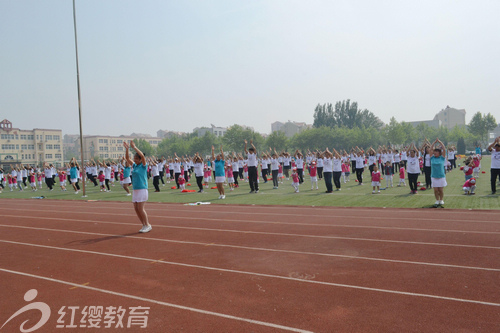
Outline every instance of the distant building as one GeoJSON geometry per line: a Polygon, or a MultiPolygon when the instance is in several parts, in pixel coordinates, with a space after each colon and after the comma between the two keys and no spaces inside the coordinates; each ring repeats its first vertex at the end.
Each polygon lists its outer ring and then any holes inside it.
{"type": "Polygon", "coordinates": [[[496,138],[500,136],[500,124],[498,124],[496,128],[492,131],[488,133],[488,143],[491,144],[495,139],[496,138]]]}
{"type": "Polygon", "coordinates": [[[443,126],[449,129],[453,129],[456,126],[466,126],[465,117],[466,113],[465,109],[459,109],[451,108],[448,106],[436,114],[433,120],[439,120],[443,126]]]}
{"type": "Polygon", "coordinates": [[[198,128],[198,127],[193,130],[195,132],[197,132],[198,136],[199,137],[203,137],[207,132],[213,134],[217,137],[223,137],[227,131],[227,128],[223,127],[218,127],[212,124],[211,123],[211,127],[204,127],[198,128]]]}
{"type": "Polygon", "coordinates": [[[173,137],[181,137],[187,134],[184,132],[179,132],[162,130],[158,130],[157,133],[157,137],[160,138],[165,138],[169,139],[173,137]]]}
{"type": "Polygon", "coordinates": [[[148,138],[153,137],[149,134],[137,133],[133,133],[129,136],[137,138],[148,138]]]}
{"type": "Polygon", "coordinates": [[[416,127],[422,123],[427,125],[430,127],[436,128],[437,129],[442,125],[440,120],[438,119],[433,119],[435,120],[430,120],[418,121],[406,122],[412,125],[414,127],[416,127]]]}
{"type": "MultiPolygon", "coordinates": [[[[162,140],[161,138],[148,136],[143,137],[123,136],[111,136],[89,135],[83,136],[84,160],[89,160],[97,157],[101,159],[117,159],[124,156],[125,150],[123,144],[124,140],[128,142],[137,139],[143,139],[156,148],[162,140]]],[[[80,154],[80,146],[77,142],[76,149],[79,157],[80,154]]]]}
{"type": "Polygon", "coordinates": [[[23,130],[13,127],[11,122],[5,119],[0,122],[0,164],[2,166],[22,163],[25,164],[35,164],[40,165],[44,162],[60,167],[63,163],[62,130],[54,129],[41,129],[23,130]]]}
{"type": "Polygon", "coordinates": [[[304,122],[296,122],[288,121],[284,123],[282,122],[277,121],[271,124],[272,132],[276,132],[279,131],[284,132],[287,137],[293,137],[294,135],[299,133],[307,129],[313,128],[311,127],[313,126],[304,122]]]}

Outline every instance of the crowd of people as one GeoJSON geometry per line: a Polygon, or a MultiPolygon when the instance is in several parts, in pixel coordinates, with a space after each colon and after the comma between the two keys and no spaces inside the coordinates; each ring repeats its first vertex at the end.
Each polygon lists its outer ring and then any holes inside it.
{"type": "MultiPolygon", "coordinates": [[[[175,183],[171,188],[187,192],[186,185],[194,177],[200,194],[214,182],[221,200],[226,198],[225,187],[232,191],[243,183],[248,183],[251,194],[258,193],[261,180],[266,183],[272,179],[273,189],[277,189],[287,180],[291,180],[294,192],[298,193],[305,182],[304,177],[306,173],[310,176],[311,190],[319,190],[319,181],[324,181],[326,192],[341,191],[343,185],[351,180],[351,173],[360,187],[369,182],[373,194],[378,194],[381,190],[397,186],[407,186],[407,180],[412,195],[417,195],[420,188],[433,189],[435,198],[434,207],[444,206],[444,189],[447,185],[446,173],[458,167],[456,148],[452,146],[447,147],[437,138],[432,144],[426,140],[420,148],[412,144],[401,149],[383,146],[364,150],[356,146],[349,151],[326,148],[324,151],[306,151],[305,156],[298,150],[291,153],[270,148],[259,152],[252,142],[243,141],[243,152],[225,153],[222,146],[217,154],[212,146],[212,154],[204,158],[199,154],[179,157],[176,153],[169,157],[144,156],[131,140],[130,146],[124,142],[126,154],[118,161],[100,161],[90,160],[82,168],[74,158],[62,168],[57,169],[53,165],[45,163],[39,167],[21,164],[15,165],[8,174],[0,169],[0,192],[7,185],[11,191],[17,190],[23,191],[28,189],[28,183],[32,191],[38,191],[44,184],[52,192],[57,183],[62,191],[66,191],[68,183],[77,195],[80,190],[80,183],[84,171],[88,182],[104,192],[110,192],[115,183],[119,183],[127,196],[132,195],[135,209],[143,227],[140,232],[147,232],[151,230],[144,207],[148,197],[148,179],[152,179],[154,192],[161,192],[160,185],[175,183]],[[131,159],[129,155],[129,148],[133,148],[136,154],[131,159]],[[419,182],[421,175],[423,182],[419,182]]],[[[477,177],[479,177],[481,166],[481,151],[464,160],[464,164],[460,169],[464,172],[465,182],[463,186],[464,194],[471,195],[475,194],[477,177]]],[[[500,136],[487,148],[491,153],[491,193],[496,194],[496,181],[500,176],[500,136]]]]}

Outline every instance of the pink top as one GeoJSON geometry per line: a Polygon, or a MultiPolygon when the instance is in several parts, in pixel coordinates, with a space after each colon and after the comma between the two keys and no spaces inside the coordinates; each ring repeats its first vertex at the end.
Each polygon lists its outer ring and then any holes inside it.
{"type": "Polygon", "coordinates": [[[404,179],[405,177],[405,171],[404,167],[401,167],[399,171],[399,177],[400,179],[404,179]]]}
{"type": "Polygon", "coordinates": [[[281,164],[279,166],[278,173],[282,173],[283,172],[283,168],[281,164]]]}
{"type": "Polygon", "coordinates": [[[230,168],[227,170],[227,174],[229,178],[234,177],[234,174],[232,168],[230,168]]]}
{"type": "Polygon", "coordinates": [[[104,182],[105,180],[105,175],[104,174],[100,174],[99,173],[98,178],[100,182],[104,182]]]}
{"type": "Polygon", "coordinates": [[[31,174],[30,177],[30,183],[35,183],[36,179],[35,174],[31,174]]]}
{"type": "Polygon", "coordinates": [[[473,168],[466,166],[464,168],[465,175],[472,175],[473,171],[473,168]]]}
{"type": "Polygon", "coordinates": [[[479,159],[474,159],[473,161],[476,168],[479,167],[480,163],[479,159]]]}
{"type": "Polygon", "coordinates": [[[37,176],[38,181],[41,181],[42,180],[42,176],[43,175],[39,174],[37,176]]]}
{"type": "Polygon", "coordinates": [[[375,182],[380,182],[380,180],[381,176],[380,171],[373,171],[372,174],[372,181],[375,182]]]}
{"type": "Polygon", "coordinates": [[[471,187],[475,185],[476,184],[472,184],[471,181],[473,179],[470,179],[468,180],[464,183],[463,187],[471,187]]]}
{"type": "Polygon", "coordinates": [[[297,173],[293,173],[292,176],[293,182],[295,183],[299,183],[299,175],[297,173]]]}
{"type": "Polygon", "coordinates": [[[317,175],[317,166],[315,165],[313,166],[311,166],[310,169],[310,176],[312,177],[316,177],[317,175]]]}
{"type": "Polygon", "coordinates": [[[181,185],[185,184],[186,181],[185,181],[184,177],[179,177],[178,180],[179,184],[181,185]]]}

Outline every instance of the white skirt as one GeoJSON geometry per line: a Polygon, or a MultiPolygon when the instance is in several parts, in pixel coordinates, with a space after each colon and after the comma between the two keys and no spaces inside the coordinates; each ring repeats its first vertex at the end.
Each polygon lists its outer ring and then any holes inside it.
{"type": "Polygon", "coordinates": [[[225,176],[217,176],[215,180],[215,183],[224,183],[225,181],[225,176]]]}
{"type": "Polygon", "coordinates": [[[380,182],[372,181],[372,186],[375,187],[380,186],[380,182]]]}
{"type": "Polygon", "coordinates": [[[431,178],[431,182],[432,188],[442,188],[447,186],[446,178],[431,178]]]}
{"type": "Polygon", "coordinates": [[[132,197],[132,202],[146,202],[148,199],[148,190],[146,189],[141,189],[137,190],[133,190],[132,197]]]}
{"type": "Polygon", "coordinates": [[[122,182],[122,184],[130,184],[131,182],[131,178],[129,177],[125,178],[124,178],[122,182]]]}

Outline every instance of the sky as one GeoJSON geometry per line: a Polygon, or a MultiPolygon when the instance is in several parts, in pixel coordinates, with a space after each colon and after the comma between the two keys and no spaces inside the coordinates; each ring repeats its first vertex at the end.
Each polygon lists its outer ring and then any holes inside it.
{"type": "MultiPolygon", "coordinates": [[[[500,122],[500,1],[447,1],[355,0],[319,1],[271,0],[259,1],[215,0],[211,1],[123,0],[76,0],[76,6],[83,126],[83,134],[118,135],[135,132],[155,135],[158,129],[191,132],[195,127],[240,124],[250,126],[260,133],[270,133],[272,122],[289,120],[312,123],[315,105],[348,99],[371,111],[387,124],[393,115],[398,121],[428,120],[447,105],[467,111],[466,122],[475,112],[492,113],[500,122]]],[[[72,0],[0,0],[0,118],[7,118],[20,129],[45,128],[63,129],[63,134],[76,134],[79,130],[72,0]]]]}

